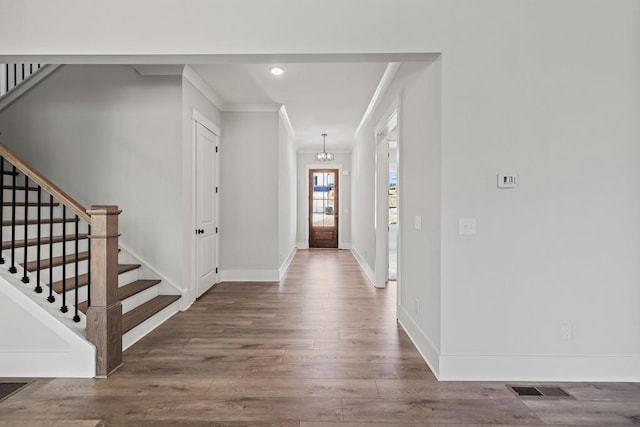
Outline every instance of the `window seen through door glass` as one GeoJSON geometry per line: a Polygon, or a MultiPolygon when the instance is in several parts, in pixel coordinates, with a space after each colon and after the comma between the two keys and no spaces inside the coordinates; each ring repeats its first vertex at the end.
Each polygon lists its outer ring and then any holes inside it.
{"type": "Polygon", "coordinates": [[[335,223],[335,208],[334,200],[335,190],[335,173],[331,172],[315,172],[313,178],[313,226],[320,226],[333,227],[335,223]]]}

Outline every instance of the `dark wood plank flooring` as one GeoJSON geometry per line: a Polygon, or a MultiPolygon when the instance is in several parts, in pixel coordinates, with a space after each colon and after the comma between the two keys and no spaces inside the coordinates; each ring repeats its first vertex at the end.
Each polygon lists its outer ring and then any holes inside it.
{"type": "Polygon", "coordinates": [[[63,420],[102,420],[105,426],[232,426],[329,427],[456,425],[640,425],[640,384],[598,384],[578,383],[562,384],[576,400],[521,400],[500,383],[438,382],[395,320],[395,287],[380,290],[371,287],[350,252],[330,250],[299,251],[282,283],[224,283],[211,290],[185,312],[178,314],[124,353],[124,366],[107,380],[59,379],[39,379],[0,404],[0,425],[30,425],[27,420],[39,420],[38,427],[63,420]]]}

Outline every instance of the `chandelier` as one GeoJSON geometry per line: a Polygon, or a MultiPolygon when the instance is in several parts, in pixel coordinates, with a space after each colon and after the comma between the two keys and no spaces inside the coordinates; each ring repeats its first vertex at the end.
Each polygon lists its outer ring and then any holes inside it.
{"type": "Polygon", "coordinates": [[[323,138],[323,151],[321,152],[316,153],[316,161],[320,161],[324,162],[329,161],[333,161],[334,157],[334,154],[326,151],[326,139],[327,133],[320,134],[323,138]]]}

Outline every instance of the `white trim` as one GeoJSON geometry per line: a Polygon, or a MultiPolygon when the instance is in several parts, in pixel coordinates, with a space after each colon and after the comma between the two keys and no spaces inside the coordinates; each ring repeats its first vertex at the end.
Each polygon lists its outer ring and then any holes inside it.
{"type": "Polygon", "coordinates": [[[350,250],[363,271],[373,286],[375,275],[373,271],[368,265],[364,259],[355,248],[350,249],[350,250]]]}
{"type": "Polygon", "coordinates": [[[389,62],[379,83],[358,126],[354,135],[355,139],[359,133],[367,122],[371,119],[376,107],[387,90],[400,67],[401,63],[399,62],[389,62]]]}
{"type": "Polygon", "coordinates": [[[137,342],[177,313],[180,309],[179,301],[176,301],[171,304],[138,325],[123,335],[122,340],[122,345],[124,351],[137,342]]]}
{"type": "Polygon", "coordinates": [[[280,267],[279,272],[279,280],[282,280],[283,277],[290,265],[294,258],[297,251],[297,247],[292,247],[291,251],[287,257],[283,262],[280,267]]]}
{"type": "Polygon", "coordinates": [[[640,382],[640,355],[551,355],[489,354],[440,354],[440,371],[439,380],[448,381],[507,381],[596,382],[640,382]]]}
{"type": "Polygon", "coordinates": [[[280,274],[279,270],[222,270],[222,282],[279,282],[280,274]]]}
{"type": "Polygon", "coordinates": [[[292,139],[295,139],[295,132],[293,128],[291,123],[290,118],[284,105],[283,104],[279,110],[280,116],[285,123],[285,124],[290,135],[292,139]]]}
{"type": "Polygon", "coordinates": [[[402,305],[398,304],[397,309],[397,314],[398,322],[407,334],[410,339],[437,379],[441,380],[439,371],[440,367],[440,351],[438,349],[414,320],[406,309],[402,305]]]}
{"type": "Polygon", "coordinates": [[[346,250],[350,250],[352,246],[351,243],[347,242],[341,242],[339,245],[339,249],[346,250]]]}
{"type": "Polygon", "coordinates": [[[204,115],[194,108],[192,111],[192,120],[196,121],[208,129],[212,132],[218,137],[221,135],[221,131],[219,127],[204,115]]]}
{"type": "Polygon", "coordinates": [[[298,250],[302,250],[309,249],[309,246],[308,241],[306,242],[298,242],[297,241],[296,246],[298,250]]]}
{"type": "Polygon", "coordinates": [[[0,111],[2,111],[32,88],[38,84],[60,68],[63,65],[45,65],[25,80],[12,89],[0,98],[0,111]]]}
{"type": "Polygon", "coordinates": [[[183,77],[187,80],[194,86],[210,101],[220,110],[224,109],[225,102],[203,78],[191,67],[188,65],[184,67],[183,73],[183,77]]]}
{"type": "Polygon", "coordinates": [[[222,110],[228,112],[279,112],[282,107],[282,104],[272,103],[266,104],[226,104],[222,110]]]}
{"type": "Polygon", "coordinates": [[[343,177],[342,173],[343,169],[342,163],[315,163],[306,165],[305,184],[305,199],[306,203],[305,214],[305,238],[307,242],[307,246],[308,248],[309,234],[309,171],[312,169],[338,169],[338,181],[339,185],[338,190],[339,218],[338,221],[338,249],[341,245],[343,236],[343,213],[344,209],[343,202],[343,192],[341,189],[343,177]]]}
{"type": "Polygon", "coordinates": [[[132,64],[131,67],[135,69],[137,73],[141,76],[182,76],[185,66],[182,64],[132,64]]]}

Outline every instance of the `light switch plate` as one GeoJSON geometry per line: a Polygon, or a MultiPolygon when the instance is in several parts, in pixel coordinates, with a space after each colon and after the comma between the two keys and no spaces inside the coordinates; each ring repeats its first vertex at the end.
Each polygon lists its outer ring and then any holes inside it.
{"type": "Polygon", "coordinates": [[[421,216],[415,216],[414,219],[414,228],[417,230],[421,230],[421,224],[422,220],[421,216]]]}
{"type": "Polygon", "coordinates": [[[477,223],[476,218],[459,218],[459,235],[477,235],[477,227],[476,229],[477,223]]]}

